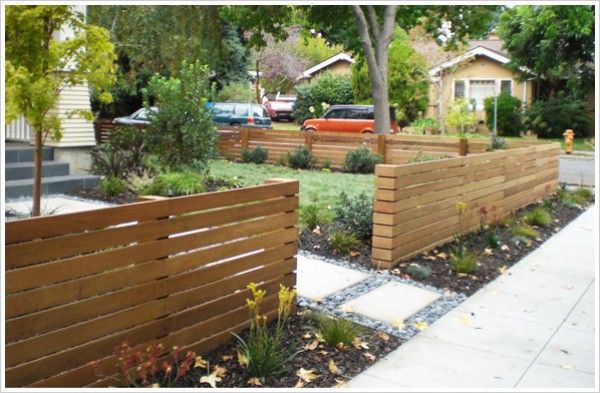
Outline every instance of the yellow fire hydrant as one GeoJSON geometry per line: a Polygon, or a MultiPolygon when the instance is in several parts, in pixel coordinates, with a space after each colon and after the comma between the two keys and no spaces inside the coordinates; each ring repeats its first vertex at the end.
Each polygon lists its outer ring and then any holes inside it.
{"type": "Polygon", "coordinates": [[[567,129],[565,133],[563,135],[565,138],[565,153],[567,154],[571,154],[573,149],[573,143],[575,132],[571,129],[567,129]]]}

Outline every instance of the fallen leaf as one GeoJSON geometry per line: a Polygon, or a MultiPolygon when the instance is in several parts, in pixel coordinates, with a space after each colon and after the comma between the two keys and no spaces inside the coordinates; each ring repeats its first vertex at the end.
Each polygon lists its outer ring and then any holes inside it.
{"type": "Polygon", "coordinates": [[[310,343],[305,345],[303,348],[310,351],[315,350],[318,346],[319,342],[318,338],[310,343]]]}
{"type": "Polygon", "coordinates": [[[502,244],[500,248],[502,249],[500,250],[506,251],[510,249],[508,245],[504,244],[502,244]]]}
{"type": "Polygon", "coordinates": [[[387,333],[383,332],[379,331],[381,332],[378,332],[378,337],[385,341],[387,341],[391,338],[390,337],[387,333]]]}
{"type": "Polygon", "coordinates": [[[350,254],[351,257],[356,257],[360,255],[360,252],[356,251],[351,251],[350,254]]]}
{"type": "Polygon", "coordinates": [[[431,260],[433,261],[437,259],[436,258],[435,256],[425,256],[424,259],[431,260]]]}
{"type": "Polygon", "coordinates": [[[195,358],[195,362],[194,367],[197,368],[207,368],[207,361],[202,358],[201,356],[198,356],[195,358]]]}
{"type": "Polygon", "coordinates": [[[347,382],[343,380],[337,379],[335,379],[336,383],[336,385],[332,387],[335,388],[346,388],[347,386],[347,382]]]}
{"type": "Polygon", "coordinates": [[[248,385],[257,386],[262,386],[262,384],[259,378],[255,377],[251,377],[247,382],[248,385]]]}
{"type": "Polygon", "coordinates": [[[316,339],[320,342],[324,342],[325,341],[321,333],[316,332],[315,335],[314,333],[316,339]]]}
{"type": "Polygon", "coordinates": [[[572,370],[575,368],[573,365],[567,364],[563,364],[562,363],[561,368],[565,369],[572,370]]]}
{"type": "Polygon", "coordinates": [[[493,252],[491,248],[485,248],[482,254],[488,256],[489,256],[493,255],[493,252]]]}
{"type": "Polygon", "coordinates": [[[456,274],[460,277],[466,277],[469,275],[465,273],[458,273],[456,274]]]}
{"type": "Polygon", "coordinates": [[[428,328],[428,323],[424,321],[414,322],[414,327],[420,331],[422,331],[428,328]]]}
{"type": "Polygon", "coordinates": [[[319,236],[321,235],[321,231],[319,226],[316,226],[313,230],[312,232],[316,235],[319,236]]]}
{"type": "Polygon", "coordinates": [[[440,253],[436,254],[436,257],[446,260],[447,258],[447,254],[442,252],[443,253],[440,253]]]}
{"type": "Polygon", "coordinates": [[[302,380],[306,382],[310,382],[319,377],[320,376],[314,373],[314,369],[307,370],[303,368],[299,368],[301,369],[297,371],[296,375],[302,380]]]}
{"type": "Polygon", "coordinates": [[[212,388],[216,388],[216,384],[217,382],[221,382],[222,378],[219,377],[214,373],[211,374],[207,376],[202,376],[200,379],[200,383],[205,383],[209,384],[212,388]]]}
{"type": "Polygon", "coordinates": [[[336,348],[340,351],[342,351],[342,352],[346,350],[346,348],[343,342],[338,342],[340,343],[336,344],[336,348]]]}
{"type": "Polygon", "coordinates": [[[225,362],[230,360],[234,357],[230,355],[223,355],[222,358],[222,362],[223,360],[225,362]]]}
{"type": "Polygon", "coordinates": [[[362,341],[359,337],[355,337],[352,342],[353,346],[357,349],[369,349],[368,345],[367,343],[362,341]]]}
{"type": "Polygon", "coordinates": [[[469,326],[473,325],[473,321],[471,317],[465,314],[463,314],[460,316],[460,320],[462,324],[469,326]]]}
{"type": "Polygon", "coordinates": [[[227,368],[218,366],[219,365],[215,365],[213,369],[213,372],[216,376],[220,377],[224,377],[227,373],[228,372],[227,368]]]}
{"type": "Polygon", "coordinates": [[[341,311],[347,313],[352,313],[354,310],[353,306],[345,304],[346,305],[342,305],[340,308],[341,311]]]}
{"type": "Polygon", "coordinates": [[[320,351],[319,350],[319,354],[323,355],[324,356],[329,354],[329,352],[324,350],[320,351]]]}
{"type": "Polygon", "coordinates": [[[297,383],[294,387],[297,388],[302,388],[304,387],[304,383],[300,378],[297,383]]]}
{"type": "Polygon", "coordinates": [[[318,250],[320,249],[320,245],[315,245],[314,244],[313,249],[318,250]]]}
{"type": "Polygon", "coordinates": [[[331,373],[335,375],[340,375],[341,373],[337,366],[333,360],[330,360],[328,364],[328,367],[331,373]]]}
{"type": "Polygon", "coordinates": [[[400,275],[401,273],[402,272],[398,269],[396,268],[392,270],[391,273],[395,275],[400,275]]]}
{"type": "Polygon", "coordinates": [[[401,330],[405,328],[405,324],[403,320],[395,320],[394,322],[393,320],[392,326],[393,326],[398,329],[401,330]]]}
{"type": "Polygon", "coordinates": [[[154,383],[150,385],[147,386],[150,388],[160,388],[160,387],[159,383],[154,383]]]}
{"type": "Polygon", "coordinates": [[[364,353],[364,355],[369,361],[374,362],[376,360],[376,356],[368,352],[364,353]]]}
{"type": "Polygon", "coordinates": [[[498,268],[499,273],[501,274],[505,274],[508,270],[508,269],[506,265],[501,266],[503,267],[498,268]]]}
{"type": "Polygon", "coordinates": [[[237,356],[238,362],[242,367],[246,367],[248,363],[248,360],[246,356],[239,351],[237,351],[237,356]]]}
{"type": "Polygon", "coordinates": [[[302,337],[302,338],[307,339],[311,338],[312,336],[310,332],[305,333],[302,337]]]}

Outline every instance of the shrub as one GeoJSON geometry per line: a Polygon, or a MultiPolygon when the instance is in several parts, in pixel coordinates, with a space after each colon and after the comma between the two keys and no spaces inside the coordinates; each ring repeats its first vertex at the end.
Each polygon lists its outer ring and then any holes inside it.
{"type": "Polygon", "coordinates": [[[451,254],[451,266],[454,271],[458,273],[462,273],[469,274],[473,273],[477,267],[477,260],[476,255],[472,253],[467,251],[466,248],[456,248],[451,254]]]}
{"type": "Polygon", "coordinates": [[[485,233],[485,237],[487,245],[492,248],[498,248],[500,245],[501,238],[500,237],[496,230],[492,229],[488,229],[485,233]]]}
{"type": "Polygon", "coordinates": [[[322,161],[321,168],[324,169],[331,169],[332,164],[331,160],[327,159],[325,159],[322,161]]]}
{"type": "Polygon", "coordinates": [[[431,269],[425,266],[420,265],[416,263],[411,263],[406,270],[406,272],[410,275],[415,277],[419,279],[423,279],[429,277],[431,273],[431,269]]]}
{"type": "Polygon", "coordinates": [[[496,135],[497,136],[493,136],[490,144],[487,149],[488,151],[508,149],[508,146],[505,139],[500,137],[496,135]]]}
{"type": "Polygon", "coordinates": [[[349,320],[335,318],[327,315],[319,314],[315,314],[311,317],[316,321],[318,328],[318,332],[326,343],[332,346],[338,346],[339,342],[345,345],[350,345],[353,341],[361,332],[360,328],[349,320]]]}
{"type": "Polygon", "coordinates": [[[216,97],[216,101],[233,101],[250,102],[255,99],[254,93],[247,82],[243,81],[244,82],[232,82],[224,86],[221,90],[217,92],[216,97]]]}
{"type": "Polygon", "coordinates": [[[150,153],[158,155],[166,166],[170,168],[185,166],[192,166],[198,169],[204,170],[209,159],[215,156],[215,149],[217,136],[210,109],[207,104],[213,93],[209,84],[209,68],[197,62],[191,64],[183,62],[177,76],[168,78],[158,75],[153,76],[144,92],[146,106],[148,106],[151,98],[154,98],[156,105],[161,109],[157,112],[151,111],[149,116],[150,124],[145,131],[145,142],[150,153]]]}
{"type": "Polygon", "coordinates": [[[586,202],[594,197],[594,194],[592,190],[588,188],[582,186],[578,188],[573,192],[573,196],[574,200],[580,204],[586,202]]]}
{"type": "Polygon", "coordinates": [[[354,248],[359,245],[359,241],[355,235],[351,233],[347,233],[340,231],[333,231],[329,239],[330,244],[333,249],[335,253],[347,254],[354,248]]]}
{"type": "Polygon", "coordinates": [[[156,177],[150,186],[143,190],[143,195],[158,195],[170,197],[175,196],[188,195],[203,192],[205,187],[202,181],[202,177],[197,173],[187,170],[189,171],[175,172],[166,172],[161,174],[156,177]]]}
{"type": "Polygon", "coordinates": [[[530,226],[526,225],[522,225],[520,226],[516,226],[512,228],[512,234],[517,237],[534,238],[534,239],[539,237],[540,233],[535,229],[530,226]]]}
{"type": "Polygon", "coordinates": [[[335,205],[333,209],[338,221],[350,232],[354,234],[360,239],[369,239],[372,235],[373,223],[372,219],[373,213],[372,197],[369,196],[364,192],[355,197],[350,197],[343,191],[339,197],[339,202],[335,205]]]}
{"type": "Polygon", "coordinates": [[[263,164],[267,160],[268,156],[268,149],[261,146],[257,146],[256,148],[250,149],[245,148],[241,150],[241,156],[242,162],[247,163],[263,164]]]}
{"type": "Polygon", "coordinates": [[[374,155],[370,150],[364,147],[360,147],[357,149],[348,151],[346,155],[345,161],[343,169],[345,172],[354,173],[360,173],[364,174],[373,173],[376,165],[382,162],[382,157],[378,155],[374,155]]]}
{"type": "Polygon", "coordinates": [[[335,74],[327,72],[316,77],[309,82],[303,83],[296,87],[297,96],[295,108],[294,112],[294,116],[298,124],[302,124],[306,119],[316,117],[321,117],[328,106],[339,104],[352,104],[354,100],[350,78],[348,75],[335,74]],[[314,112],[309,111],[312,106],[314,112]],[[328,105],[321,105],[325,103],[328,105]]]}
{"type": "MultiPolygon", "coordinates": [[[[497,98],[497,123],[496,121],[498,135],[509,136],[519,136],[520,131],[524,130],[521,118],[521,101],[507,92],[503,92],[497,98]]],[[[489,130],[493,130],[494,110],[494,97],[489,97],[484,100],[484,106],[486,114],[486,124],[489,130]]]]}
{"type": "Polygon", "coordinates": [[[536,132],[540,137],[557,138],[563,138],[563,134],[566,129],[573,129],[578,136],[589,136],[593,133],[592,122],[587,110],[585,101],[567,95],[563,92],[559,92],[555,97],[544,100],[538,100],[529,107],[526,111],[523,120],[526,129],[536,132]]]}
{"type": "Polygon", "coordinates": [[[92,149],[90,153],[92,162],[91,171],[94,174],[116,178],[123,178],[127,173],[129,157],[129,153],[126,151],[109,144],[104,144],[92,149]]]}
{"type": "Polygon", "coordinates": [[[144,171],[141,175],[135,174],[130,174],[127,179],[127,182],[129,186],[129,189],[138,194],[141,194],[144,190],[152,185],[154,178],[147,172],[149,171],[144,171]]]}
{"type": "Polygon", "coordinates": [[[409,130],[404,131],[413,134],[435,134],[439,133],[439,125],[436,119],[430,118],[425,118],[416,120],[409,125],[409,130]]]}
{"type": "Polygon", "coordinates": [[[318,205],[314,204],[308,204],[310,205],[300,206],[300,219],[301,227],[311,230],[315,229],[317,226],[325,224],[331,221],[331,217],[328,212],[318,205]]]}
{"type": "Polygon", "coordinates": [[[293,356],[293,349],[285,345],[283,340],[284,324],[289,317],[296,294],[296,290],[280,286],[278,316],[274,330],[270,331],[266,322],[266,315],[261,314],[260,308],[266,293],[264,289],[257,289],[257,284],[251,283],[246,287],[252,291],[253,299],[247,299],[247,303],[250,314],[249,318],[250,326],[246,340],[235,334],[234,335],[240,343],[239,351],[245,360],[245,366],[249,376],[263,378],[280,375],[286,368],[286,364],[293,356]]]}
{"type": "Polygon", "coordinates": [[[281,154],[277,159],[276,164],[280,166],[287,166],[288,164],[288,156],[284,154],[281,154]]]}
{"type": "Polygon", "coordinates": [[[288,164],[291,168],[298,169],[309,169],[314,167],[316,163],[316,158],[310,150],[304,146],[300,145],[299,144],[293,152],[288,154],[287,160],[288,164]]]}
{"type": "Polygon", "coordinates": [[[126,189],[125,183],[120,179],[116,177],[112,176],[108,176],[101,179],[98,186],[99,191],[105,195],[111,197],[119,195],[125,191],[126,189]]]}
{"type": "Polygon", "coordinates": [[[539,226],[540,227],[546,227],[552,223],[552,217],[550,213],[541,207],[536,207],[531,211],[524,216],[523,219],[526,224],[539,226]]]}
{"type": "Polygon", "coordinates": [[[447,112],[445,120],[448,125],[456,127],[461,133],[467,132],[471,130],[477,123],[477,116],[474,112],[470,111],[469,106],[465,99],[456,99],[450,106],[447,112]]]}
{"type": "Polygon", "coordinates": [[[113,130],[110,136],[110,145],[123,151],[127,152],[125,165],[127,173],[135,172],[142,173],[143,161],[145,155],[144,132],[136,127],[130,126],[119,126],[113,130]]]}

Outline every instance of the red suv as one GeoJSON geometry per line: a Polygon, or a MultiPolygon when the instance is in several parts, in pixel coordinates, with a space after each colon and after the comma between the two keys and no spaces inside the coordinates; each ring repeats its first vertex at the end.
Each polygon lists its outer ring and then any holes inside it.
{"type": "Polygon", "coordinates": [[[293,121],[294,117],[293,115],[294,107],[294,103],[291,101],[267,101],[264,105],[271,119],[274,120],[286,119],[289,121],[293,121]]]}
{"type": "MultiPolygon", "coordinates": [[[[312,119],[306,119],[300,130],[322,132],[340,132],[363,133],[374,133],[375,129],[374,112],[373,105],[332,105],[325,113],[322,118],[312,119]]],[[[390,107],[390,132],[393,134],[398,132],[398,125],[395,114],[395,108],[390,107]]]]}

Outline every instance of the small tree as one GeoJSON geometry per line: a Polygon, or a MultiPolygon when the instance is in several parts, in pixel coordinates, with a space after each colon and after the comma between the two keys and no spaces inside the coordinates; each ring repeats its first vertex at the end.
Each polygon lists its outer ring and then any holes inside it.
{"type": "Polygon", "coordinates": [[[307,118],[316,117],[320,117],[329,106],[339,104],[352,104],[353,100],[353,95],[351,83],[349,76],[330,73],[325,73],[316,77],[309,82],[304,83],[297,87],[297,97],[294,115],[297,122],[301,125],[307,118]]]}
{"type": "Polygon", "coordinates": [[[451,126],[459,128],[460,132],[462,133],[469,130],[476,125],[477,121],[477,117],[475,113],[469,110],[469,106],[465,99],[456,99],[451,105],[446,116],[446,123],[451,126]]]}
{"type": "MultiPolygon", "coordinates": [[[[521,119],[521,101],[517,98],[506,92],[505,92],[497,96],[496,123],[498,134],[504,136],[518,136],[523,127],[521,119]]],[[[486,115],[486,124],[489,129],[493,131],[494,123],[494,97],[489,97],[484,100],[484,104],[486,115]]]]}
{"type": "MultiPolygon", "coordinates": [[[[110,103],[113,97],[106,91],[114,82],[114,62],[116,58],[108,33],[105,29],[85,23],[81,14],[76,12],[69,6],[53,6],[11,5],[6,7],[6,98],[5,113],[7,123],[23,115],[35,134],[33,198],[32,216],[40,215],[42,151],[42,147],[49,134],[56,142],[62,138],[61,118],[56,108],[60,93],[66,88],[86,83],[95,88],[101,102],[110,103]],[[54,33],[64,27],[71,27],[75,33],[70,39],[63,41],[55,40],[54,33]]],[[[91,111],[77,110],[66,115],[77,114],[89,119],[93,118],[91,111]]]]}
{"type": "Polygon", "coordinates": [[[209,81],[209,68],[198,61],[192,64],[183,61],[178,76],[167,78],[157,75],[153,76],[145,92],[145,106],[149,107],[150,99],[153,98],[155,105],[160,109],[156,112],[150,112],[150,124],[146,132],[146,142],[149,152],[157,154],[168,167],[192,166],[202,170],[206,169],[207,162],[214,154],[217,135],[210,110],[207,104],[213,94],[209,81]]]}

